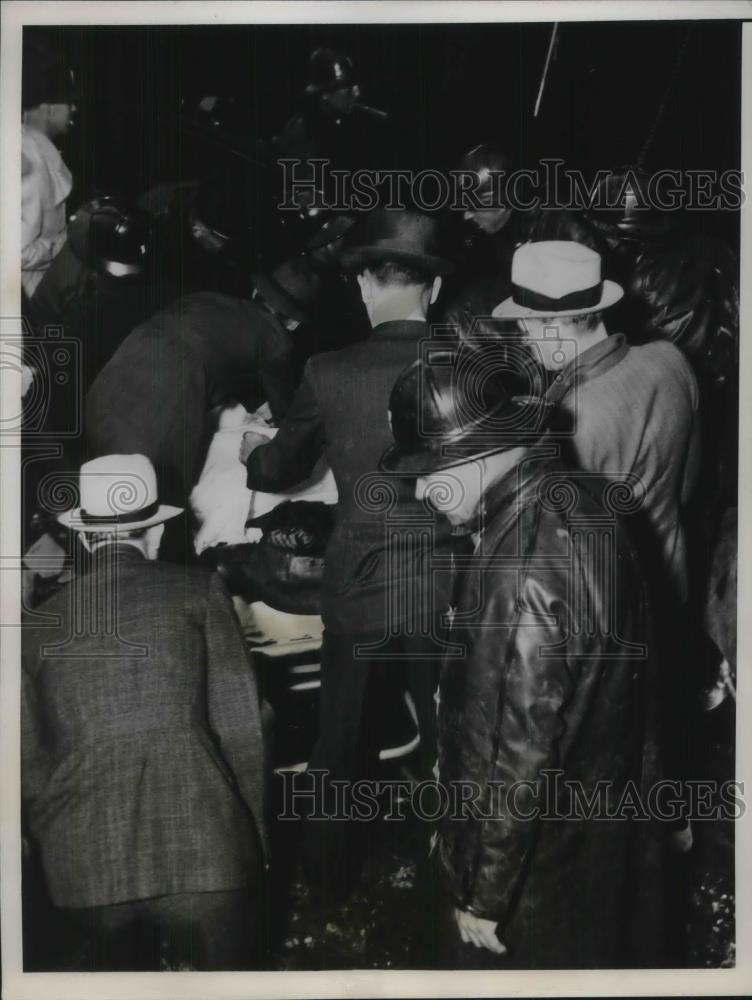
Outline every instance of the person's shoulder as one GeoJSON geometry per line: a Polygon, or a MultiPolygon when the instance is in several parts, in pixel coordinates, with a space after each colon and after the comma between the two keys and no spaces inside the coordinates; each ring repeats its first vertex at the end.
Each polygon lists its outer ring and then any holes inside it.
{"type": "Polygon", "coordinates": [[[680,348],[670,341],[665,339],[657,339],[631,347],[630,353],[646,372],[650,372],[657,382],[668,377],[672,377],[690,387],[695,384],[695,377],[690,363],[680,348]]]}
{"type": "Polygon", "coordinates": [[[153,573],[154,579],[166,587],[178,589],[183,593],[190,591],[202,593],[207,591],[215,574],[213,570],[203,566],[182,564],[165,560],[158,560],[151,563],[144,563],[144,571],[153,573]]]}
{"type": "Polygon", "coordinates": [[[27,157],[31,160],[38,161],[42,156],[38,140],[39,133],[32,129],[22,125],[22,156],[27,157]]]}
{"type": "Polygon", "coordinates": [[[335,350],[323,352],[312,356],[307,363],[307,369],[312,373],[323,375],[340,372],[349,367],[362,356],[366,341],[356,341],[335,350]]]}

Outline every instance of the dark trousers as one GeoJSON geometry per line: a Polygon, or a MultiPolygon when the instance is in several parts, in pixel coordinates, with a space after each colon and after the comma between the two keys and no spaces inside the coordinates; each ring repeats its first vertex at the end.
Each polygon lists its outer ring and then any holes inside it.
{"type": "Polygon", "coordinates": [[[178,894],[92,908],[63,910],[69,945],[65,971],[162,971],[173,970],[231,971],[268,967],[266,929],[261,918],[260,897],[246,890],[178,894]]]}
{"type": "MultiPolygon", "coordinates": [[[[436,754],[436,707],[434,698],[440,658],[436,640],[430,637],[399,635],[390,637],[376,648],[358,652],[358,646],[375,646],[382,637],[375,633],[336,635],[325,632],[321,660],[321,689],[318,738],[307,769],[326,772],[324,779],[317,787],[323,790],[323,811],[328,817],[338,812],[331,781],[351,782],[371,775],[378,741],[372,734],[379,721],[369,703],[368,688],[374,674],[394,672],[405,676],[415,704],[421,738],[418,767],[421,779],[430,777],[436,754]]],[[[335,888],[349,879],[357,865],[358,845],[352,835],[352,824],[343,819],[311,818],[307,823],[305,852],[309,876],[323,888],[335,888]]],[[[364,833],[361,822],[357,832],[364,833]]]]}

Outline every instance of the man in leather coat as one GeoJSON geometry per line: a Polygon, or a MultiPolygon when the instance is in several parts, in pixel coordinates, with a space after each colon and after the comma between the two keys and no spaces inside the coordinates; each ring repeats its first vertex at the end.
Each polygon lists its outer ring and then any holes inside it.
{"type": "MultiPolygon", "coordinates": [[[[548,405],[536,397],[511,397],[506,380],[464,345],[415,363],[396,383],[389,406],[395,445],[382,457],[382,468],[417,476],[416,495],[442,510],[457,529],[467,532],[472,552],[460,560],[449,641],[460,648],[444,656],[439,695],[439,788],[447,805],[432,850],[443,891],[431,888],[432,950],[449,967],[609,967],[636,960],[629,953],[628,915],[656,853],[635,843],[652,825],[632,823],[636,811],[624,806],[627,793],[641,803],[653,765],[652,728],[656,666],[651,660],[644,581],[638,561],[621,525],[611,479],[570,472],[557,460],[554,439],[545,431],[548,405]],[[601,788],[604,797],[592,815],[582,808],[583,797],[596,802],[601,788]]],[[[644,922],[659,912],[654,898],[639,917],[644,922]]],[[[651,926],[652,945],[661,939],[651,926]]]]}

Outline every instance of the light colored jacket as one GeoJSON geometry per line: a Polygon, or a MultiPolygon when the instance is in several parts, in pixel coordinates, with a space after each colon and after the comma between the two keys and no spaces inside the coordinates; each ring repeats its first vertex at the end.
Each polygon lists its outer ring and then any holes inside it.
{"type": "Polygon", "coordinates": [[[64,245],[66,238],[66,223],[65,202],[72,188],[72,176],[56,147],[44,134],[28,126],[22,126],[22,253],[21,260],[23,289],[31,297],[52,261],[64,245]]]}

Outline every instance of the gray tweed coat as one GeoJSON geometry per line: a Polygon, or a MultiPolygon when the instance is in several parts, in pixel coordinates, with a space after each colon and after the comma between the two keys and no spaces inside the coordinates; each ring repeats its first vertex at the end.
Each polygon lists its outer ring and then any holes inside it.
{"type": "Polygon", "coordinates": [[[147,561],[135,547],[104,546],[89,573],[78,577],[39,608],[23,634],[22,714],[22,793],[27,823],[39,846],[52,901],[60,907],[92,907],[162,895],[252,887],[262,874],[266,852],[263,819],[263,745],[256,683],[231,604],[218,577],[203,570],[147,561]]]}

